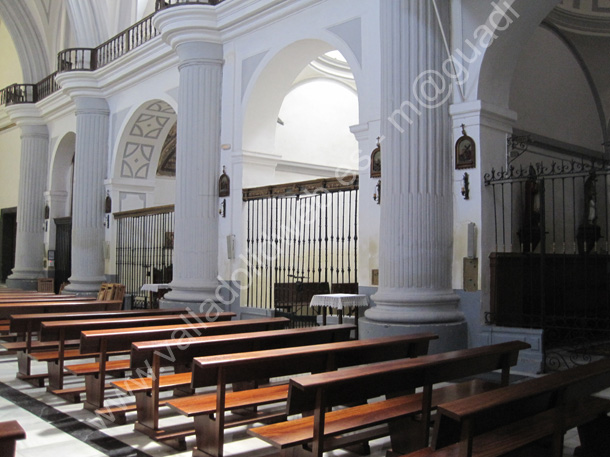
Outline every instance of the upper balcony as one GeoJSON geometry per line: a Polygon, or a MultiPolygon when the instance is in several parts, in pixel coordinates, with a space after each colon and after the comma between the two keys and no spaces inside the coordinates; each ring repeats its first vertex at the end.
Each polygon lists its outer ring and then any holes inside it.
{"type": "Polygon", "coordinates": [[[216,6],[225,0],[156,0],[155,12],[95,48],[72,48],[61,51],[58,55],[57,71],[35,84],[14,84],[0,90],[0,105],[9,105],[27,103],[36,103],[60,89],[54,77],[59,73],[71,71],[94,71],[118,59],[134,49],[144,44],[159,34],[153,25],[153,17],[158,11],[187,4],[198,4],[216,6]]]}

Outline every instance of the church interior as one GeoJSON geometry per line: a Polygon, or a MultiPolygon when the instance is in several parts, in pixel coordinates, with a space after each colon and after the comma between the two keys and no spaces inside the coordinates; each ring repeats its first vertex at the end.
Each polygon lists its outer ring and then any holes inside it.
{"type": "Polygon", "coordinates": [[[224,457],[240,455],[418,457],[430,455],[605,456],[610,395],[610,210],[610,0],[59,0],[0,0],[0,347],[0,447],[20,457],[66,451],[71,455],[224,457]],[[411,396],[421,392],[421,409],[365,423],[365,412],[341,429],[348,410],[411,396]],[[276,432],[296,414],[311,419],[312,437],[288,444],[289,432],[276,432]],[[541,433],[521,445],[500,435],[515,424],[541,433]],[[502,404],[490,394],[498,387],[516,396],[502,404]],[[211,396],[212,409],[196,410],[196,395],[211,396]],[[499,449],[478,455],[488,439],[499,449]],[[238,403],[257,389],[258,402],[238,403]],[[324,432],[333,422],[338,420],[333,437],[324,432]]]}

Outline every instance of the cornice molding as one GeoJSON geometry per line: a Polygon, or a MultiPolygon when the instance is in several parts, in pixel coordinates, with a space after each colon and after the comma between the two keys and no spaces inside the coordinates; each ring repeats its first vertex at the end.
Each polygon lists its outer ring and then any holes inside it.
{"type": "Polygon", "coordinates": [[[546,20],[562,30],[584,35],[601,36],[610,36],[610,14],[594,14],[596,13],[585,14],[565,9],[557,6],[548,16],[546,20]]]}

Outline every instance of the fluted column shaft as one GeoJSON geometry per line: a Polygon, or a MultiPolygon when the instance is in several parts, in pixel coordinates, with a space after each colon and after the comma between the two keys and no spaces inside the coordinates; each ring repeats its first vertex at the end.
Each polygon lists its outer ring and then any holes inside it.
{"type": "Polygon", "coordinates": [[[32,288],[34,284],[33,280],[43,275],[44,239],[44,193],[47,180],[49,136],[47,126],[39,120],[24,117],[15,114],[16,121],[21,129],[21,149],[16,242],[15,263],[12,273],[7,279],[7,283],[12,287],[32,288]]]}
{"type": "MultiPolygon", "coordinates": [[[[452,158],[448,109],[452,81],[443,74],[443,63],[447,58],[434,5],[430,0],[381,0],[382,62],[382,131],[383,139],[381,223],[380,232],[380,286],[373,298],[377,306],[367,311],[366,316],[369,320],[405,323],[431,323],[461,321],[463,316],[456,309],[458,299],[451,287],[452,199],[451,175],[452,158]]],[[[440,19],[449,31],[449,2],[441,0],[438,4],[440,19]]]]}
{"type": "Polygon", "coordinates": [[[100,284],[105,281],[103,252],[104,240],[104,228],[103,224],[105,195],[104,190],[104,179],[106,174],[108,151],[109,119],[109,109],[106,101],[102,98],[78,96],[74,99],[76,106],[76,138],[74,168],[74,182],[72,224],[72,252],[71,263],[72,275],[69,279],[70,285],[63,290],[85,293],[90,293],[99,290],[100,284]]]}
{"type": "Polygon", "coordinates": [[[223,54],[222,47],[214,38],[214,10],[206,5],[192,5],[169,9],[156,15],[155,22],[165,40],[174,48],[179,58],[179,90],[177,120],[175,223],[174,242],[174,263],[172,289],[164,298],[164,307],[170,302],[202,302],[208,300],[214,301],[218,282],[218,178],[220,174],[220,140],[221,94],[223,54]]]}

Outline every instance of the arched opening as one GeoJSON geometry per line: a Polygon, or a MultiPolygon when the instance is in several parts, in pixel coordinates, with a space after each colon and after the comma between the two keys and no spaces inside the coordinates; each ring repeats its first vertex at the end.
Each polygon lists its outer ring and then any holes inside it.
{"type": "Polygon", "coordinates": [[[286,312],[292,319],[294,325],[309,325],[303,322],[315,321],[315,316],[308,308],[312,294],[328,292],[341,287],[357,292],[357,253],[358,199],[357,180],[332,192],[337,177],[358,172],[359,156],[358,144],[349,128],[359,122],[358,96],[356,82],[345,56],[322,41],[305,40],[292,44],[279,52],[265,64],[248,95],[243,134],[243,186],[246,190],[245,227],[246,250],[249,254],[248,277],[243,279],[250,285],[243,298],[249,306],[275,308],[276,312],[286,312]],[[258,192],[247,193],[249,188],[276,185],[270,193],[277,196],[251,197],[258,192]],[[293,252],[291,256],[279,254],[293,252]]]}
{"type": "Polygon", "coordinates": [[[167,102],[160,100],[152,100],[140,106],[130,115],[123,128],[110,178],[113,184],[113,202],[116,202],[114,211],[124,211],[162,205],[173,204],[175,199],[175,136],[176,112],[167,102]]]}
{"type": "MultiPolygon", "coordinates": [[[[610,296],[604,287],[609,243],[608,212],[610,168],[602,160],[607,147],[608,90],[607,71],[608,33],[602,34],[598,24],[610,19],[575,2],[542,2],[534,4],[515,1],[511,6],[521,14],[520,25],[502,32],[502,36],[484,53],[478,88],[481,100],[513,114],[515,119],[506,122],[506,132],[503,136],[481,126],[481,143],[488,147],[481,151],[486,168],[481,170],[485,184],[482,190],[483,257],[491,255],[489,294],[490,310],[488,321],[498,326],[533,329],[544,334],[544,369],[565,368],[565,354],[575,342],[583,349],[610,339],[610,317],[607,312],[610,296]],[[508,50],[511,44],[519,51],[508,50]]],[[[568,366],[581,355],[576,351],[568,366]]]]}

